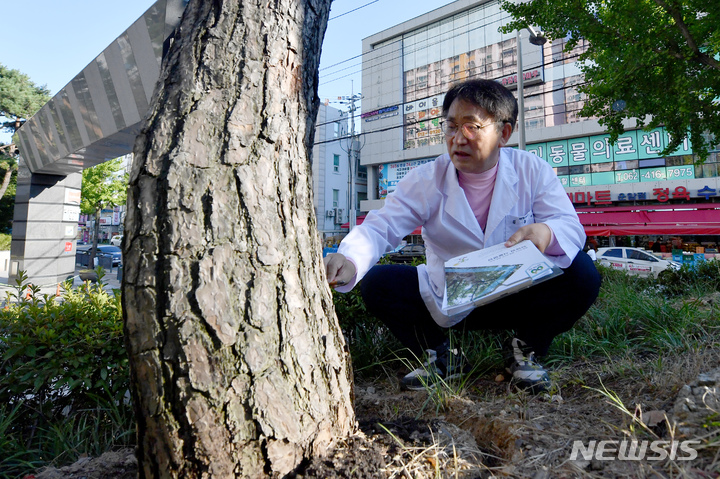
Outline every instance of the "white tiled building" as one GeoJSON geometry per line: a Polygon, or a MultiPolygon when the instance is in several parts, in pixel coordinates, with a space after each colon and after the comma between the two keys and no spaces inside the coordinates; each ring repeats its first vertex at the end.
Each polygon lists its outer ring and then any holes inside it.
{"type": "MultiPolygon", "coordinates": [[[[323,238],[332,237],[348,230],[340,227],[349,221],[349,169],[350,161],[348,150],[351,145],[351,141],[348,135],[349,127],[348,113],[327,105],[321,105],[316,122],[315,143],[313,148],[312,163],[314,206],[317,217],[318,228],[323,238]]],[[[353,158],[355,162],[355,207],[357,213],[359,206],[359,201],[367,198],[367,181],[364,167],[359,167],[359,145],[355,142],[353,158]]]]}

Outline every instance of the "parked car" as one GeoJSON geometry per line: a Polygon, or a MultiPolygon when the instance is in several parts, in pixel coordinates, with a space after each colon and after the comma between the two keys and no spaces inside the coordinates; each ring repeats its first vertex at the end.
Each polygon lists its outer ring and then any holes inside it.
{"type": "Polygon", "coordinates": [[[122,242],[123,236],[124,235],[116,235],[112,237],[109,244],[113,246],[115,246],[120,247],[122,242]]]}
{"type": "Polygon", "coordinates": [[[410,262],[415,258],[424,258],[425,254],[425,245],[421,244],[413,244],[404,246],[398,250],[387,254],[386,256],[390,261],[395,262],[399,262],[403,263],[410,262]]]}
{"type": "Polygon", "coordinates": [[[116,246],[110,245],[97,245],[97,253],[99,257],[99,255],[112,256],[113,262],[113,266],[117,266],[122,263],[122,252],[120,248],[116,246]]]}
{"type": "Polygon", "coordinates": [[[678,269],[682,266],[680,263],[659,258],[650,252],[638,248],[626,247],[604,247],[597,250],[597,261],[601,264],[613,269],[626,271],[628,274],[657,277],[659,273],[669,268],[678,269]]]}

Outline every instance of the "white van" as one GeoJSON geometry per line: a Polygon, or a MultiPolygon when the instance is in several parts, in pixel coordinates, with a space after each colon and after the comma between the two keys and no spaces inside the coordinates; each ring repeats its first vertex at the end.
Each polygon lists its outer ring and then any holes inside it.
{"type": "Polygon", "coordinates": [[[112,237],[110,241],[110,245],[120,247],[122,242],[123,236],[124,235],[116,235],[112,237]]]}
{"type": "Polygon", "coordinates": [[[679,263],[659,258],[654,255],[650,252],[637,248],[627,247],[604,247],[597,250],[597,262],[613,269],[623,270],[630,274],[641,276],[648,276],[657,277],[660,272],[668,268],[678,269],[682,266],[679,263]]]}

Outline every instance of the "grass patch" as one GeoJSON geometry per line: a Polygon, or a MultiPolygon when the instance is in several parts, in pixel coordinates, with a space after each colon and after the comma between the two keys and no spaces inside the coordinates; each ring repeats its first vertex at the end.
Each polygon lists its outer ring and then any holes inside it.
{"type": "MultiPolygon", "coordinates": [[[[720,261],[710,261],[691,268],[685,266],[678,272],[666,272],[657,279],[636,277],[598,265],[603,280],[598,300],[572,329],[556,338],[543,362],[549,365],[600,358],[655,357],[700,349],[716,345],[720,321],[720,261]]],[[[401,360],[391,364],[398,370],[412,357],[402,354],[402,348],[385,327],[367,311],[357,288],[346,294],[334,294],[336,311],[350,348],[354,368],[364,378],[378,374],[380,366],[387,367],[388,362],[399,356],[401,360]]],[[[462,349],[475,369],[475,375],[503,367],[501,348],[503,334],[475,331],[464,334],[457,338],[462,349]]]]}
{"type": "Polygon", "coordinates": [[[703,270],[692,271],[684,270],[682,276],[673,277],[663,276],[658,280],[640,278],[629,276],[622,272],[599,266],[603,282],[598,300],[578,323],[569,331],[557,337],[552,345],[547,362],[551,363],[586,358],[624,356],[628,354],[639,356],[667,354],[693,350],[714,341],[719,324],[718,306],[701,299],[711,296],[717,291],[713,282],[709,281],[703,270]]]}
{"type": "MultiPolygon", "coordinates": [[[[74,291],[67,285],[61,302],[35,294],[25,300],[26,285],[21,281],[7,309],[0,311],[0,429],[0,479],[13,478],[45,465],[61,466],[75,461],[83,453],[94,457],[114,448],[134,445],[134,420],[127,393],[129,386],[127,359],[122,342],[122,325],[119,296],[108,296],[100,285],[86,285],[74,291]]],[[[597,386],[598,376],[646,384],[646,390],[662,387],[674,374],[667,373],[668,368],[693,369],[670,362],[684,352],[696,352],[718,348],[720,324],[720,262],[710,262],[661,276],[656,280],[633,277],[599,266],[603,281],[598,301],[574,327],[555,340],[544,362],[553,366],[552,376],[562,387],[597,386]],[[585,370],[574,365],[593,365],[585,370]]],[[[336,312],[351,353],[356,379],[372,380],[383,377],[395,379],[399,371],[409,368],[410,361],[415,361],[384,326],[367,311],[357,288],[346,294],[333,293],[336,312]]],[[[493,380],[487,372],[502,368],[501,346],[505,335],[477,331],[453,336],[473,368],[472,377],[493,380]]],[[[477,387],[462,381],[437,390],[425,404],[412,404],[415,413],[420,409],[446,411],[456,396],[465,396],[463,389],[477,387]]],[[[716,425],[717,416],[707,420],[716,425]]]]}

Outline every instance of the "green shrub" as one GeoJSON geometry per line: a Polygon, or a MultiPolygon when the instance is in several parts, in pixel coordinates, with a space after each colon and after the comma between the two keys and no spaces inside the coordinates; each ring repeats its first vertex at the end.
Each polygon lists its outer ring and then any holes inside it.
{"type": "Polygon", "coordinates": [[[668,269],[662,272],[658,278],[658,284],[662,285],[666,294],[674,296],[681,296],[693,292],[700,294],[716,291],[720,291],[720,260],[713,260],[711,261],[705,261],[689,264],[683,264],[679,270],[674,270],[668,269]]]}
{"type": "MultiPolygon", "coordinates": [[[[360,282],[349,293],[338,293],[334,290],[332,291],[334,304],[339,323],[351,354],[352,364],[355,374],[360,377],[370,377],[378,374],[382,369],[385,363],[396,359],[404,353],[404,348],[389,330],[372,314],[368,311],[360,293],[360,282]]],[[[380,260],[380,264],[391,264],[384,258],[380,260]]],[[[414,259],[412,265],[419,264],[418,260],[414,259]]]]}
{"type": "Polygon", "coordinates": [[[361,377],[375,374],[384,362],[394,358],[396,352],[403,348],[386,327],[367,310],[360,292],[359,283],[353,290],[347,293],[338,293],[333,290],[333,298],[337,317],[342,331],[350,351],[354,372],[361,377]]]}
{"type": "MultiPolygon", "coordinates": [[[[102,280],[103,272],[99,267],[97,284],[87,283],[75,291],[68,282],[59,301],[52,296],[40,297],[37,288],[31,288],[31,298],[24,298],[29,285],[24,284],[24,275],[18,280],[17,293],[8,295],[4,309],[0,310],[0,426],[5,425],[4,435],[19,447],[13,451],[7,442],[0,441],[0,457],[15,457],[17,468],[25,464],[49,461],[75,461],[80,454],[106,450],[110,445],[131,443],[132,415],[129,400],[129,367],[123,341],[123,328],[119,291],[114,295],[104,292],[102,280]],[[99,443],[93,443],[83,431],[91,432],[99,443]]],[[[1,464],[0,470],[8,471],[12,464],[1,464]]]]}

